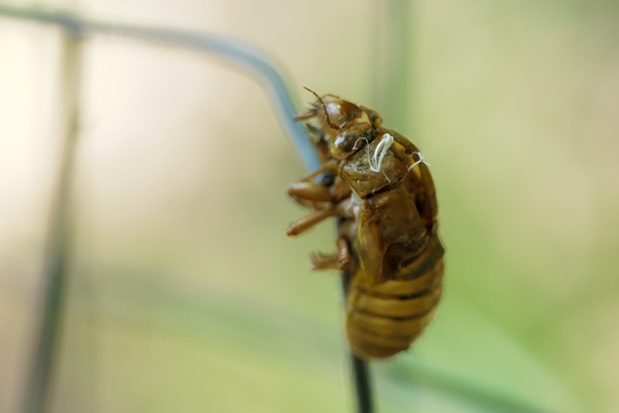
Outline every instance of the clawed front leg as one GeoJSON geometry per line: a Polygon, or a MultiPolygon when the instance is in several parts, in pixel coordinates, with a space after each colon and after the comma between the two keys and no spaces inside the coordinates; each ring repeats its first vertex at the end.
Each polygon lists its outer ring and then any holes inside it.
{"type": "Polygon", "coordinates": [[[317,210],[294,222],[290,224],[286,231],[288,236],[292,236],[297,235],[309,229],[318,223],[326,219],[337,215],[338,210],[337,206],[332,206],[326,209],[317,210]]]}
{"type": "Polygon", "coordinates": [[[290,185],[288,189],[288,195],[301,204],[306,206],[313,207],[322,204],[332,202],[332,195],[329,187],[318,183],[311,182],[299,181],[290,185]]]}
{"type": "Polygon", "coordinates": [[[300,179],[299,182],[309,182],[314,178],[326,172],[337,172],[338,164],[334,159],[323,164],[321,167],[300,179]]]}
{"type": "Polygon", "coordinates": [[[335,173],[337,170],[337,163],[333,162],[328,162],[320,168],[296,182],[290,185],[288,189],[288,195],[296,201],[305,206],[313,208],[317,208],[324,205],[326,203],[333,203],[334,201],[331,193],[330,186],[324,183],[318,183],[313,181],[314,178],[324,173],[335,173]]]}
{"type": "Polygon", "coordinates": [[[313,182],[312,179],[321,174],[327,172],[332,172],[337,170],[337,163],[333,162],[328,162],[318,169],[290,186],[288,190],[289,195],[300,203],[314,209],[310,214],[290,224],[287,230],[289,236],[296,235],[307,230],[323,220],[337,215],[339,209],[334,200],[329,187],[331,186],[313,182]]]}
{"type": "Polygon", "coordinates": [[[338,237],[336,244],[338,253],[329,255],[318,253],[312,254],[310,258],[312,265],[312,269],[317,270],[333,270],[346,271],[351,262],[351,256],[347,240],[342,237],[338,237]]]}
{"type": "MultiPolygon", "coordinates": [[[[342,181],[338,185],[337,177],[333,178],[328,182],[319,183],[313,182],[314,178],[324,173],[336,174],[338,166],[336,161],[326,163],[320,168],[291,185],[288,189],[288,194],[299,203],[313,209],[313,211],[304,217],[290,224],[287,230],[287,235],[294,236],[306,231],[327,218],[345,215],[347,199],[350,195],[350,191],[341,187],[342,181]]],[[[336,242],[337,254],[312,254],[311,259],[313,270],[346,270],[350,264],[351,258],[347,240],[341,235],[336,242]]]]}

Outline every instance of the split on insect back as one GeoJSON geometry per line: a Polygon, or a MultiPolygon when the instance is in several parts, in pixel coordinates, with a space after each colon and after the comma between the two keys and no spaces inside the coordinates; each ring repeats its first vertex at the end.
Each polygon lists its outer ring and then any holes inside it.
{"type": "Polygon", "coordinates": [[[383,128],[381,116],[375,111],[329,94],[322,97],[308,89],[317,98],[311,107],[295,119],[305,122],[314,146],[320,157],[322,166],[290,186],[288,192],[293,199],[311,210],[308,215],[290,224],[286,234],[297,235],[328,218],[337,218],[339,223],[334,254],[312,254],[311,260],[314,270],[343,270],[351,276],[347,305],[346,329],[349,343],[354,353],[361,358],[387,358],[407,349],[422,332],[432,318],[441,296],[442,288],[444,250],[437,235],[437,218],[438,208],[433,180],[422,154],[414,144],[393,130],[383,128]]]}

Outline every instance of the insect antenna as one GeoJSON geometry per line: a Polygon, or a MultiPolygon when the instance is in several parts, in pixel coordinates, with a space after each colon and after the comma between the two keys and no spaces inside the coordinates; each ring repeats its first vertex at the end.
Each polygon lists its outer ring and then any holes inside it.
{"type": "Polygon", "coordinates": [[[339,130],[341,127],[333,123],[332,122],[327,111],[326,105],[321,97],[314,91],[304,86],[304,89],[308,90],[311,93],[317,98],[322,105],[323,109],[325,113],[325,117],[328,125],[333,129],[339,130]]]}

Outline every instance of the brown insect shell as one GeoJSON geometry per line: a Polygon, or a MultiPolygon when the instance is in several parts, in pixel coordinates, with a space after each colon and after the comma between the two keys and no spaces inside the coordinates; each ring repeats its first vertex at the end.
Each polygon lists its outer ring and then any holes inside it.
{"type": "Polygon", "coordinates": [[[358,356],[366,358],[385,358],[407,349],[431,319],[442,290],[443,263],[442,258],[444,251],[436,234],[437,206],[434,185],[426,165],[422,162],[409,172],[409,167],[416,161],[412,154],[419,151],[409,140],[393,131],[382,128],[380,116],[372,110],[344,101],[333,95],[327,95],[317,101],[307,113],[299,116],[297,120],[312,120],[318,124],[310,128],[317,149],[324,164],[337,164],[337,173],[330,188],[334,206],[338,204],[339,235],[350,242],[352,256],[347,271],[352,274],[347,301],[347,333],[352,349],[358,356]],[[371,170],[371,161],[378,145],[386,132],[396,139],[385,153],[378,172],[371,170]]]}

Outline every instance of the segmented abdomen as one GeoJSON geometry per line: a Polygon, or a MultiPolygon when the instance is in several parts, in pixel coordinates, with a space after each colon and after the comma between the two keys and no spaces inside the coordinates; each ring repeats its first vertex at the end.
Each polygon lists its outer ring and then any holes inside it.
{"type": "Polygon", "coordinates": [[[442,292],[443,262],[443,248],[435,237],[423,253],[399,275],[388,281],[369,287],[361,276],[354,276],[350,284],[347,302],[347,319],[346,326],[349,343],[353,351],[361,358],[386,358],[407,349],[422,332],[433,316],[442,292]]]}

